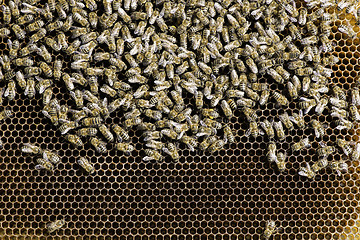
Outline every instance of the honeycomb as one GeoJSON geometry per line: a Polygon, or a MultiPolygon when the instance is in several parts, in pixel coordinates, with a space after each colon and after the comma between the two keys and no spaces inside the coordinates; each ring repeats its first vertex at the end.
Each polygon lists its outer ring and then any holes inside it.
{"type": "MultiPolygon", "coordinates": [[[[0,152],[0,239],[110,239],[116,237],[129,239],[260,239],[267,220],[274,220],[281,229],[274,239],[360,239],[359,204],[359,162],[349,162],[349,173],[338,177],[329,170],[318,175],[315,181],[310,181],[297,174],[301,162],[312,162],[317,144],[310,129],[294,130],[283,143],[277,145],[278,149],[286,151],[291,143],[299,141],[302,136],[309,135],[312,147],[288,158],[287,173],[281,174],[269,166],[265,156],[266,140],[261,136],[255,139],[244,135],[248,127],[242,118],[239,110],[235,111],[235,116],[229,124],[236,134],[236,142],[225,149],[211,154],[190,151],[183,146],[179,153],[182,157],[177,164],[168,159],[161,163],[146,163],[141,159],[144,154],[140,131],[129,132],[132,142],[136,148],[129,156],[112,150],[105,154],[96,153],[88,143],[82,148],[74,149],[41,113],[41,99],[27,99],[22,95],[17,95],[14,101],[9,104],[6,99],[3,108],[10,107],[14,113],[14,117],[6,120],[1,126],[4,147],[0,152]],[[34,171],[35,164],[32,157],[25,157],[21,154],[20,147],[22,143],[35,143],[44,148],[57,151],[63,159],[52,175],[45,171],[34,171]],[[80,156],[87,156],[98,172],[93,176],[85,176],[75,161],[80,156]],[[63,228],[51,234],[46,231],[45,224],[56,219],[62,215],[67,223],[63,228]]],[[[336,43],[334,54],[340,58],[340,62],[332,67],[334,71],[333,84],[338,84],[349,90],[360,68],[357,64],[360,57],[360,39],[350,40],[343,34],[336,32],[336,27],[342,23],[341,19],[333,24],[332,40],[336,43]]],[[[353,132],[335,130],[326,112],[317,119],[329,124],[324,141],[334,142],[338,136],[357,141],[360,130],[357,126],[353,132]]],[[[67,93],[65,87],[58,83],[54,90],[54,94],[61,104],[74,105],[73,101],[67,93]]],[[[258,110],[259,119],[279,114],[273,101],[258,110]]],[[[106,124],[119,123],[123,115],[119,112],[115,112],[106,120],[106,124]]],[[[0,55],[9,51],[3,39],[0,44],[0,55]]],[[[297,110],[293,102],[286,111],[292,112],[297,110]]],[[[341,156],[335,153],[329,160],[340,160],[341,156]]],[[[305,116],[307,124],[311,116],[305,116]]],[[[67,64],[65,71],[71,72],[67,64]]],[[[185,103],[190,101],[190,94],[185,103]]]]}

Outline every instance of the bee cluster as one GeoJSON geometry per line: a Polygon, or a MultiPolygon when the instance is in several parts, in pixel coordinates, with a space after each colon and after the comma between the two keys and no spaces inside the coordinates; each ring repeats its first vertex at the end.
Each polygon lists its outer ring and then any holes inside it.
{"type": "MultiPolygon", "coordinates": [[[[256,138],[263,133],[270,140],[268,158],[270,162],[275,162],[281,172],[285,169],[287,153],[277,152],[275,139],[282,141],[296,127],[302,129],[308,125],[303,118],[307,114],[323,114],[325,108],[330,108],[338,129],[351,129],[353,124],[348,118],[347,107],[354,122],[359,120],[359,91],[357,87],[351,89],[352,104],[347,105],[345,92],[337,86],[330,86],[328,78],[332,75],[331,67],[340,60],[331,54],[333,46],[330,40],[331,24],[342,11],[357,14],[353,1],[307,1],[307,8],[297,9],[295,1],[214,1],[194,0],[186,1],[104,0],[100,2],[92,0],[48,0],[45,4],[37,0],[10,0],[8,4],[2,5],[2,20],[1,37],[7,38],[9,53],[0,57],[1,70],[0,78],[7,83],[2,96],[14,100],[17,84],[28,98],[33,98],[37,92],[43,99],[43,113],[58,129],[67,141],[76,146],[83,146],[86,139],[98,153],[106,153],[111,144],[113,148],[128,154],[136,148],[130,143],[128,131],[134,128],[142,130],[146,148],[144,160],[163,160],[163,153],[178,161],[180,157],[178,150],[179,144],[184,144],[192,151],[198,149],[212,153],[236,141],[228,122],[233,116],[235,111],[240,111],[249,124],[247,134],[256,138]],[[285,109],[292,102],[296,102],[299,110],[290,116],[286,111],[270,119],[258,119],[257,109],[268,103],[270,98],[276,102],[276,107],[285,109]],[[51,92],[56,82],[64,84],[74,101],[74,106],[61,105],[51,92]],[[107,125],[106,120],[116,111],[124,112],[121,124],[107,125]],[[70,59],[70,72],[64,72],[64,58],[70,59]],[[52,53],[63,53],[63,58],[54,58],[52,53]],[[336,6],[336,11],[331,13],[326,10],[336,6]],[[193,99],[185,102],[184,95],[193,99]]],[[[321,138],[325,132],[323,124],[317,120],[311,120],[310,124],[317,138],[321,138]]],[[[345,143],[336,142],[346,154],[356,161],[359,154],[345,143]]],[[[357,37],[351,25],[340,25],[337,29],[352,38],[357,37]]],[[[304,138],[290,148],[295,152],[310,146],[308,138],[304,138]]],[[[311,177],[319,168],[306,166],[300,170],[299,174],[311,177]]],[[[326,157],[336,150],[332,148],[319,156],[326,157]]],[[[86,161],[82,159],[80,164],[87,165],[86,161]]],[[[340,164],[343,171],[346,164],[340,164]]]]}

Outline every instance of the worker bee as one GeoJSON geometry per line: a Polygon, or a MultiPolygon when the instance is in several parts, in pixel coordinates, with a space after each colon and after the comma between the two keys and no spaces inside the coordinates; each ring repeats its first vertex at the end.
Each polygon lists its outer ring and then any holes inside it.
{"type": "Polygon", "coordinates": [[[24,76],[22,72],[21,71],[17,71],[15,76],[16,78],[17,83],[20,87],[20,89],[21,87],[24,91],[26,87],[26,81],[24,76]]]}
{"type": "Polygon", "coordinates": [[[333,161],[329,163],[329,167],[333,170],[339,175],[337,176],[341,176],[342,173],[347,173],[348,171],[348,164],[343,160],[339,160],[341,161],[333,161]]]}
{"type": "Polygon", "coordinates": [[[15,81],[12,80],[7,83],[7,87],[5,91],[4,92],[3,96],[8,98],[9,101],[11,101],[15,98],[16,94],[16,85],[15,81]]]}
{"type": "Polygon", "coordinates": [[[351,159],[354,161],[357,161],[360,157],[360,143],[356,143],[351,155],[351,159]]]}
{"type": "Polygon", "coordinates": [[[322,99],[321,97],[316,107],[315,108],[315,112],[320,115],[322,114],[325,109],[325,107],[326,107],[328,103],[328,99],[327,97],[323,97],[322,99]]]}
{"type": "Polygon", "coordinates": [[[31,35],[29,39],[30,40],[29,43],[31,44],[36,43],[46,36],[46,34],[47,32],[45,28],[40,28],[37,32],[31,35]]]}
{"type": "Polygon", "coordinates": [[[288,81],[287,84],[287,90],[291,99],[297,99],[298,97],[298,93],[297,89],[294,84],[290,81],[288,81]]]}
{"type": "Polygon", "coordinates": [[[301,102],[299,104],[300,109],[304,110],[303,113],[306,114],[315,106],[317,105],[317,103],[315,99],[310,99],[303,97],[300,98],[301,102]]]}
{"type": "Polygon", "coordinates": [[[306,8],[302,8],[301,10],[300,8],[298,19],[298,23],[301,25],[305,25],[306,23],[308,13],[306,8]]]}
{"type": "Polygon", "coordinates": [[[33,78],[32,77],[27,79],[26,86],[24,91],[24,95],[30,98],[33,98],[34,97],[36,92],[35,87],[35,82],[33,78]]]}
{"type": "Polygon", "coordinates": [[[98,128],[99,130],[108,141],[108,142],[112,142],[114,141],[114,137],[109,128],[104,124],[100,124],[100,126],[98,128]]]}
{"type": "MultiPolygon", "coordinates": [[[[355,105],[356,106],[360,106],[360,97],[359,88],[357,87],[355,87],[351,89],[351,103],[355,105]]],[[[339,98],[342,100],[346,100],[346,96],[344,99],[339,98]]]]}
{"type": "Polygon", "coordinates": [[[29,154],[38,155],[42,153],[42,149],[39,147],[33,144],[28,143],[24,143],[21,148],[21,151],[24,153],[29,154]]]}
{"type": "Polygon", "coordinates": [[[44,169],[51,172],[54,170],[54,167],[52,163],[47,159],[42,158],[38,158],[36,159],[37,165],[36,164],[35,169],[40,170],[44,169]]]}
{"type": "MultiPolygon", "coordinates": [[[[7,41],[9,48],[9,57],[10,59],[14,59],[17,58],[19,49],[20,49],[20,44],[18,40],[11,41],[9,38],[7,41]]],[[[0,31],[0,37],[1,35],[1,29],[0,31]]]]}
{"type": "Polygon", "coordinates": [[[336,151],[335,147],[331,146],[327,146],[322,142],[320,142],[320,144],[321,148],[317,149],[317,152],[318,156],[322,157],[326,157],[335,152],[336,151]]]}
{"type": "Polygon", "coordinates": [[[300,167],[298,174],[301,176],[302,176],[306,177],[310,179],[314,179],[316,175],[317,174],[313,171],[308,162],[306,162],[305,165],[306,166],[300,167]]]}
{"type": "Polygon", "coordinates": [[[261,93],[259,100],[259,103],[261,106],[266,104],[267,103],[270,96],[270,91],[268,90],[263,90],[261,93]]]}
{"type": "Polygon", "coordinates": [[[57,153],[47,150],[43,150],[42,155],[43,155],[43,159],[47,161],[49,161],[55,166],[56,166],[60,163],[61,159],[59,155],[57,153]]]}
{"type": "Polygon", "coordinates": [[[272,235],[277,232],[277,229],[275,221],[271,220],[269,221],[267,221],[264,233],[263,235],[264,239],[269,240],[272,235]]]}
{"type": "Polygon", "coordinates": [[[310,142],[309,144],[309,140],[308,138],[304,138],[299,141],[300,142],[293,143],[291,147],[292,151],[300,151],[306,148],[311,146],[310,142]]]}
{"type": "Polygon", "coordinates": [[[286,153],[280,152],[278,152],[276,156],[276,160],[275,162],[279,171],[282,172],[284,172],[286,168],[286,153]]]}
{"type": "Polygon", "coordinates": [[[293,116],[290,116],[289,119],[294,123],[301,129],[305,128],[305,122],[303,112],[301,109],[297,115],[297,113],[293,113],[293,116]]]}
{"type": "Polygon", "coordinates": [[[348,119],[347,118],[348,116],[348,112],[344,109],[340,109],[336,107],[332,107],[332,109],[330,113],[330,115],[334,118],[348,119]]]}
{"type": "Polygon", "coordinates": [[[280,106],[287,106],[289,103],[288,99],[283,95],[276,91],[273,91],[272,94],[274,98],[280,106]]]}
{"type": "Polygon", "coordinates": [[[162,161],[162,157],[161,153],[160,153],[156,150],[149,149],[145,149],[145,154],[146,156],[142,159],[145,161],[149,161],[153,160],[158,161],[162,161]]]}
{"type": "Polygon", "coordinates": [[[141,118],[129,118],[131,119],[126,119],[124,122],[124,124],[126,128],[130,128],[136,125],[138,125],[142,123],[142,122],[141,118]]]}
{"type": "Polygon", "coordinates": [[[225,116],[230,119],[233,115],[232,109],[230,107],[227,101],[226,100],[222,100],[221,103],[221,107],[225,116]]]}
{"type": "Polygon", "coordinates": [[[9,6],[3,5],[1,7],[3,15],[3,20],[5,24],[10,24],[11,20],[11,10],[9,6]]]}
{"type": "Polygon", "coordinates": [[[268,137],[269,139],[273,139],[275,135],[275,133],[271,123],[266,119],[264,121],[260,122],[260,125],[263,129],[265,133],[268,137]]]}
{"type": "Polygon", "coordinates": [[[270,142],[268,145],[268,148],[267,157],[270,163],[271,162],[276,162],[277,160],[276,150],[277,150],[276,144],[274,142],[270,142]]]}
{"type": "Polygon", "coordinates": [[[283,127],[283,125],[281,121],[277,122],[273,122],[273,125],[276,132],[276,134],[279,140],[281,141],[285,139],[285,133],[283,127]]]}
{"type": "Polygon", "coordinates": [[[353,121],[360,121],[360,114],[357,108],[354,104],[350,104],[349,109],[350,115],[353,121]]]}
{"type": "Polygon", "coordinates": [[[2,56],[0,56],[0,64],[1,64],[4,71],[7,72],[11,70],[11,63],[10,58],[6,55],[2,56]]]}
{"type": "MultiPolygon", "coordinates": [[[[192,117],[188,116],[187,119],[187,121],[193,134],[196,134],[198,131],[199,127],[200,119],[198,115],[193,115],[192,117]]],[[[205,124],[209,126],[206,122],[205,124]]],[[[215,126],[210,126],[213,127],[215,126]]]]}
{"type": "Polygon", "coordinates": [[[314,119],[310,121],[310,125],[313,127],[315,134],[316,138],[319,138],[320,136],[324,136],[325,132],[324,126],[317,120],[314,119]]]}
{"type": "Polygon", "coordinates": [[[342,149],[345,155],[348,156],[352,153],[352,148],[348,142],[346,140],[342,139],[337,139],[336,142],[337,146],[342,149]]]}
{"type": "Polygon", "coordinates": [[[100,91],[108,95],[113,98],[116,96],[117,92],[116,90],[105,84],[103,84],[100,89],[100,91]]]}
{"type": "Polygon", "coordinates": [[[96,136],[96,135],[98,131],[96,128],[88,127],[90,128],[82,128],[78,130],[77,129],[77,133],[76,131],[77,135],[82,136],[80,137],[96,136]]]}
{"type": "Polygon", "coordinates": [[[90,144],[94,147],[97,152],[101,153],[105,153],[107,152],[106,143],[102,141],[95,137],[91,137],[90,140],[90,144]]]}
{"type": "Polygon", "coordinates": [[[218,151],[222,149],[227,142],[225,141],[227,140],[217,140],[213,143],[212,143],[208,149],[208,151],[211,153],[215,153],[213,152],[218,151]]]}
{"type": "MultiPolygon", "coordinates": [[[[23,57],[25,58],[18,58],[13,61],[13,63],[17,66],[23,66],[28,67],[33,65],[34,63],[34,62],[31,58],[27,57],[23,57]]],[[[0,56],[0,62],[3,62],[2,58],[0,56]]],[[[3,67],[4,69],[5,71],[5,67],[3,67]]]]}
{"type": "Polygon", "coordinates": [[[115,148],[119,151],[121,151],[128,155],[134,150],[135,150],[135,147],[129,143],[121,142],[123,143],[117,143],[115,144],[115,148]]]}
{"type": "Polygon", "coordinates": [[[321,170],[326,168],[327,167],[329,163],[328,162],[327,157],[323,157],[325,158],[320,159],[314,163],[311,167],[312,171],[315,173],[321,170]]]}
{"type": "Polygon", "coordinates": [[[48,224],[47,225],[48,232],[51,233],[58,230],[64,226],[65,224],[65,220],[57,220],[48,224]]]}
{"type": "Polygon", "coordinates": [[[330,96],[329,101],[331,105],[341,109],[346,108],[347,108],[347,104],[348,105],[346,101],[344,100],[339,99],[335,97],[331,97],[330,96]]]}
{"type": "Polygon", "coordinates": [[[311,80],[310,77],[304,77],[302,81],[302,88],[303,92],[307,93],[309,91],[310,87],[311,80]]]}
{"type": "Polygon", "coordinates": [[[88,159],[84,157],[79,157],[81,158],[77,160],[77,162],[84,170],[90,174],[93,174],[95,171],[95,169],[92,163],[90,163],[88,159]]]}
{"type": "Polygon", "coordinates": [[[99,117],[88,117],[83,119],[82,120],[82,125],[86,127],[96,127],[100,125],[103,121],[103,119],[99,117]]]}
{"type": "Polygon", "coordinates": [[[270,68],[266,71],[277,83],[281,84],[285,81],[284,80],[281,76],[275,69],[271,68],[270,68]]]}
{"type": "Polygon", "coordinates": [[[261,134],[260,131],[262,130],[259,130],[258,125],[258,123],[254,121],[253,121],[249,123],[249,128],[246,132],[245,135],[248,136],[252,135],[255,139],[257,137],[261,134]]]}
{"type": "Polygon", "coordinates": [[[21,56],[25,56],[31,53],[32,51],[36,51],[37,54],[42,57],[45,61],[45,62],[50,63],[52,60],[52,58],[50,54],[44,45],[41,45],[39,48],[31,47],[36,45],[27,45],[29,46],[24,48],[29,48],[26,50],[25,51],[23,47],[21,50],[20,48],[19,53],[21,56]]]}
{"type": "Polygon", "coordinates": [[[342,24],[338,26],[338,31],[339,31],[345,34],[349,37],[351,38],[355,38],[357,35],[355,31],[354,31],[352,26],[349,24],[346,25],[342,24]]]}
{"type": "Polygon", "coordinates": [[[180,155],[179,154],[176,146],[174,146],[176,145],[172,143],[168,143],[165,145],[167,146],[162,149],[164,153],[168,154],[176,163],[180,158],[180,155]]]}
{"type": "Polygon", "coordinates": [[[59,130],[61,133],[63,135],[69,132],[69,131],[78,127],[78,123],[74,121],[67,121],[69,122],[64,122],[59,128],[59,130]]]}
{"type": "Polygon", "coordinates": [[[244,106],[243,112],[247,120],[250,122],[256,121],[258,117],[255,110],[251,108],[245,107],[244,106]]]}

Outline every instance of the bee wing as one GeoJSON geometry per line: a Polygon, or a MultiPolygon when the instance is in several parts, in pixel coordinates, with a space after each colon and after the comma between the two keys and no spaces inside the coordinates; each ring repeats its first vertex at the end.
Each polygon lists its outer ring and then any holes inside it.
{"type": "Polygon", "coordinates": [[[39,164],[35,166],[36,171],[37,170],[41,170],[46,168],[39,164]]]}
{"type": "Polygon", "coordinates": [[[301,168],[300,167],[300,171],[298,173],[300,176],[309,177],[306,170],[301,168]]]}

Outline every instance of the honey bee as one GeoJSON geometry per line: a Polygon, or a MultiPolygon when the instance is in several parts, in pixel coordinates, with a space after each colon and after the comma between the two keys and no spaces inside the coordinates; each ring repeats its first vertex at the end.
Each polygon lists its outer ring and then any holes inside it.
{"type": "Polygon", "coordinates": [[[270,142],[268,145],[268,148],[267,157],[270,163],[271,162],[276,162],[277,160],[276,152],[277,148],[275,143],[274,142],[270,142]]]}
{"type": "Polygon", "coordinates": [[[306,148],[311,146],[309,142],[309,139],[308,138],[304,138],[299,141],[300,142],[293,143],[291,147],[292,151],[300,151],[306,148]]]}
{"type": "Polygon", "coordinates": [[[357,37],[357,35],[355,31],[354,31],[352,26],[350,25],[352,24],[348,24],[346,25],[342,24],[338,26],[338,31],[339,31],[347,35],[348,37],[353,38],[357,37]]]}
{"type": "Polygon", "coordinates": [[[321,170],[326,168],[328,165],[329,164],[327,158],[325,157],[321,159],[320,159],[314,163],[311,167],[312,171],[315,173],[321,170]]]}
{"type": "Polygon", "coordinates": [[[87,114],[85,110],[79,110],[69,109],[69,111],[72,115],[72,119],[77,122],[78,122],[87,116],[87,114]]]}
{"type": "Polygon", "coordinates": [[[99,130],[107,140],[108,142],[112,142],[114,141],[114,137],[110,130],[105,124],[101,124],[98,128],[99,130]]]}
{"type": "Polygon", "coordinates": [[[327,146],[322,142],[320,142],[320,144],[321,148],[317,149],[317,152],[318,156],[322,157],[326,157],[335,152],[336,151],[335,147],[331,146],[327,146]]]}
{"type": "Polygon", "coordinates": [[[94,147],[97,152],[101,153],[105,153],[107,152],[106,143],[102,141],[95,137],[91,137],[90,140],[90,144],[94,147]]]}
{"type": "Polygon", "coordinates": [[[68,122],[64,122],[59,128],[60,131],[62,135],[63,135],[69,132],[69,131],[78,127],[78,123],[74,121],[70,121],[68,122]]]}
{"type": "Polygon", "coordinates": [[[82,120],[82,125],[86,127],[96,127],[100,125],[103,121],[103,119],[99,117],[88,117],[83,119],[82,120]]]}
{"type": "Polygon", "coordinates": [[[142,123],[142,120],[139,118],[129,118],[131,119],[126,119],[124,123],[124,124],[126,128],[130,128],[136,125],[138,125],[142,123]]]}
{"type": "Polygon", "coordinates": [[[257,93],[248,87],[247,87],[243,90],[245,90],[245,94],[251,99],[256,102],[260,100],[260,96],[257,94],[259,93],[257,93]]]}
{"type": "Polygon", "coordinates": [[[264,121],[260,122],[260,126],[262,127],[269,139],[273,139],[275,135],[275,133],[271,123],[267,120],[265,119],[264,121]]]}
{"type": "MultiPolygon", "coordinates": [[[[11,41],[9,38],[7,41],[9,48],[9,57],[10,59],[14,59],[17,58],[19,49],[20,49],[20,44],[18,40],[11,41]]],[[[1,29],[0,31],[0,37],[1,35],[1,29]]],[[[3,37],[5,37],[4,35],[3,37]]],[[[10,32],[9,33],[10,35],[10,32]]]]}
{"type": "MultiPolygon", "coordinates": [[[[35,62],[31,59],[27,57],[23,57],[25,58],[18,58],[13,61],[13,63],[17,66],[23,66],[28,67],[33,65],[34,63],[35,62]]],[[[0,56],[0,62],[3,62],[2,58],[0,56]]],[[[4,69],[6,68],[4,67],[3,67],[4,69]]]]}
{"type": "Polygon", "coordinates": [[[299,112],[299,114],[295,113],[293,113],[293,116],[290,116],[289,119],[294,123],[301,129],[305,128],[305,122],[303,112],[301,109],[299,112]]]}
{"type": "Polygon", "coordinates": [[[4,92],[3,96],[8,98],[9,101],[11,101],[15,98],[16,94],[16,85],[15,81],[12,80],[8,82],[6,90],[4,92]]]}
{"type": "Polygon", "coordinates": [[[76,134],[82,137],[85,137],[96,136],[96,135],[98,131],[96,128],[82,128],[78,130],[77,130],[76,134]]]}
{"type": "Polygon", "coordinates": [[[21,148],[21,150],[23,153],[37,155],[42,154],[42,149],[39,147],[35,145],[28,143],[24,143],[21,148]]]}
{"type": "Polygon", "coordinates": [[[21,71],[17,71],[15,76],[16,78],[17,83],[20,87],[20,89],[21,87],[24,91],[26,87],[26,83],[27,84],[24,76],[22,72],[21,71]]]}
{"type": "Polygon", "coordinates": [[[217,140],[213,143],[212,143],[208,149],[208,151],[211,153],[215,153],[213,152],[218,151],[222,149],[226,143],[226,140],[217,140]]]}
{"type": "Polygon", "coordinates": [[[360,114],[357,108],[354,104],[350,104],[349,109],[350,115],[352,120],[355,121],[360,121],[360,114]]]}
{"type": "Polygon", "coordinates": [[[246,98],[242,97],[241,97],[236,101],[238,102],[236,102],[238,106],[252,108],[256,105],[255,101],[254,101],[251,99],[246,98]]]}
{"type": "Polygon", "coordinates": [[[278,152],[276,156],[276,160],[275,162],[279,171],[282,172],[284,172],[286,168],[286,153],[280,152],[279,153],[278,152]]]}
{"type": "Polygon", "coordinates": [[[149,149],[145,149],[145,152],[146,156],[142,159],[145,161],[149,161],[153,160],[158,161],[162,161],[162,157],[161,153],[160,153],[156,150],[149,149]]]}
{"type": "Polygon", "coordinates": [[[348,115],[348,112],[344,109],[340,109],[336,107],[332,107],[332,109],[330,115],[335,118],[347,119],[348,115]]]}
{"type": "Polygon", "coordinates": [[[52,60],[52,58],[50,54],[44,45],[42,45],[38,48],[32,47],[36,45],[28,45],[28,46],[19,50],[19,54],[22,56],[25,56],[29,54],[34,51],[46,61],[44,62],[50,63],[52,60]]]}
{"type": "Polygon", "coordinates": [[[314,179],[316,175],[316,174],[312,169],[309,164],[309,163],[306,162],[305,165],[306,166],[300,167],[298,174],[301,176],[302,176],[306,177],[310,179],[314,179]]]}
{"type": "Polygon", "coordinates": [[[36,164],[35,169],[40,170],[44,169],[51,172],[54,170],[54,166],[53,165],[49,160],[42,158],[38,158],[36,159],[37,165],[36,164]]]}
{"type": "Polygon", "coordinates": [[[11,69],[11,62],[8,56],[6,55],[5,55],[1,57],[0,55],[0,64],[1,64],[3,69],[5,72],[9,72],[11,69]]]}
{"type": "Polygon", "coordinates": [[[84,170],[90,174],[91,174],[95,173],[95,169],[92,163],[90,163],[88,159],[84,157],[79,157],[81,158],[77,160],[77,162],[84,170]]]}
{"type": "MultiPolygon", "coordinates": [[[[360,106],[360,97],[359,88],[357,87],[355,87],[351,89],[351,103],[355,105],[356,106],[360,106]]],[[[346,95],[344,99],[343,97],[343,99],[339,97],[339,99],[344,100],[346,100],[346,95]]]]}
{"type": "Polygon", "coordinates": [[[283,95],[276,91],[273,91],[272,94],[277,103],[281,106],[287,106],[289,103],[288,99],[283,95]]]}
{"type": "Polygon", "coordinates": [[[66,220],[57,220],[48,224],[47,225],[48,232],[51,233],[58,230],[64,226],[66,222],[64,221],[66,220]]]}
{"type": "Polygon", "coordinates": [[[348,142],[346,140],[342,139],[337,139],[336,142],[337,146],[342,149],[345,155],[348,156],[352,153],[352,148],[348,142]]]}
{"type": "Polygon", "coordinates": [[[315,106],[317,105],[316,100],[314,99],[310,99],[302,97],[300,98],[301,102],[299,104],[300,109],[304,110],[303,113],[306,114],[315,106]]]}
{"type": "Polygon", "coordinates": [[[53,83],[52,80],[48,79],[44,79],[37,76],[36,75],[35,79],[39,81],[38,82],[35,87],[36,91],[37,90],[39,94],[43,94],[46,89],[52,86],[53,83]]]}
{"type": "Polygon", "coordinates": [[[3,15],[3,22],[6,24],[10,24],[11,20],[11,10],[9,6],[3,5],[2,4],[1,8],[3,15]]]}
{"type": "Polygon", "coordinates": [[[351,155],[351,159],[354,161],[357,161],[360,157],[360,143],[356,143],[356,144],[353,150],[351,155]]]}
{"type": "Polygon", "coordinates": [[[320,99],[315,109],[315,112],[320,115],[322,114],[325,109],[325,107],[326,107],[328,103],[328,98],[326,97],[324,97],[320,99]]]}
{"type": "Polygon", "coordinates": [[[264,239],[269,240],[272,235],[277,232],[277,229],[275,221],[271,220],[269,221],[267,221],[264,233],[263,235],[264,239]]]}
{"type": "Polygon", "coordinates": [[[36,92],[35,87],[35,82],[33,78],[28,78],[26,84],[25,90],[24,91],[24,95],[30,98],[33,98],[34,97],[36,92]]]}
{"type": "Polygon", "coordinates": [[[180,155],[179,154],[176,146],[174,146],[176,145],[172,143],[168,143],[165,145],[167,146],[162,149],[164,153],[168,154],[176,163],[180,158],[180,155]]]}
{"type": "Polygon", "coordinates": [[[343,160],[339,160],[341,161],[333,161],[329,163],[329,167],[333,170],[339,175],[337,176],[341,176],[342,173],[347,173],[348,171],[348,164],[343,160]]]}
{"type": "Polygon", "coordinates": [[[330,104],[336,107],[341,109],[346,108],[347,108],[347,104],[348,105],[346,101],[344,100],[339,99],[335,97],[330,97],[329,100],[330,104]]]}
{"type": "Polygon", "coordinates": [[[273,122],[273,125],[276,132],[276,134],[279,140],[281,141],[285,139],[285,134],[282,123],[281,121],[277,122],[273,122]]]}
{"type": "Polygon", "coordinates": [[[275,69],[271,68],[270,68],[266,71],[277,83],[281,84],[285,81],[284,80],[281,76],[275,69]]]}
{"type": "Polygon", "coordinates": [[[225,116],[230,119],[233,115],[232,109],[230,107],[227,101],[226,100],[222,100],[221,103],[221,107],[223,111],[225,116]]]}
{"type": "Polygon", "coordinates": [[[113,98],[116,96],[117,93],[118,92],[109,86],[105,84],[101,86],[100,91],[108,95],[113,98]]]}

